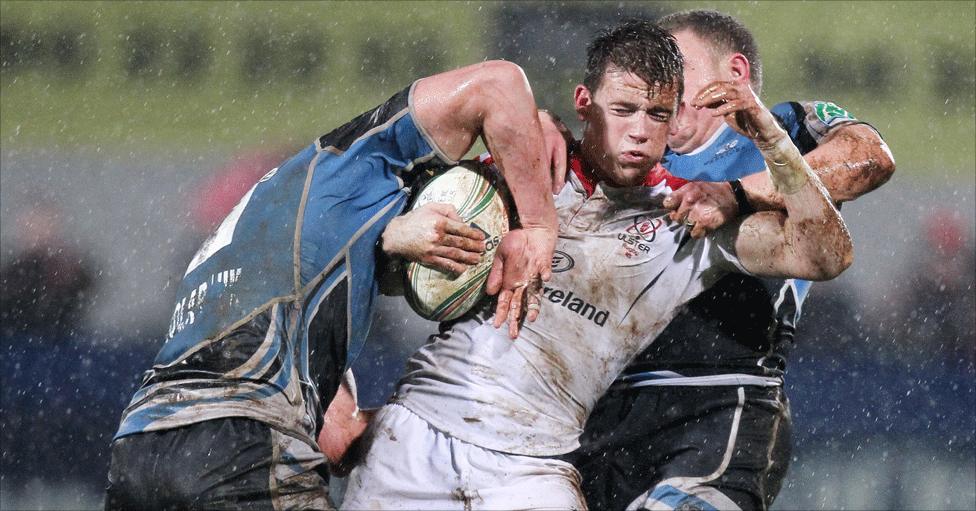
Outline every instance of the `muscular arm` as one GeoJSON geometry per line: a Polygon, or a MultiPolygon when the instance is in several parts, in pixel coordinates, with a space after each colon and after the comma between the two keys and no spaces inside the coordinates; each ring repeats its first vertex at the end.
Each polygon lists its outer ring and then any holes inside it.
{"type": "Polygon", "coordinates": [[[758,212],[747,217],[739,224],[735,245],[738,257],[744,268],[753,274],[772,277],[802,278],[808,280],[827,280],[835,277],[849,267],[853,259],[853,246],[847,228],[823,186],[802,158],[796,157],[795,162],[781,172],[807,176],[806,182],[793,193],[780,192],[787,212],[773,211],[758,212]]]}
{"type": "Polygon", "coordinates": [[[505,176],[507,184],[515,200],[522,226],[528,228],[556,229],[555,212],[550,192],[549,161],[533,95],[523,72],[517,65],[503,61],[489,61],[422,79],[418,82],[414,91],[414,107],[417,119],[441,150],[454,160],[463,157],[472,146],[478,136],[482,136],[497,165],[505,176]]]}
{"type": "MultiPolygon", "coordinates": [[[[866,124],[850,124],[833,129],[818,146],[803,157],[823,183],[834,202],[839,203],[853,200],[877,188],[889,180],[895,169],[894,159],[888,147],[877,132],[866,124]]],[[[785,210],[784,198],[774,189],[768,173],[761,172],[746,177],[741,180],[750,202],[758,210],[785,210]]]]}
{"type": "Polygon", "coordinates": [[[712,115],[723,116],[732,128],[753,140],[766,160],[770,182],[783,200],[786,212],[760,212],[743,219],[737,227],[735,246],[738,257],[744,268],[753,274],[776,277],[795,277],[810,280],[827,280],[838,275],[852,263],[853,245],[846,227],[823,185],[785,132],[747,84],[716,82],[705,88],[694,100],[695,106],[715,109],[712,115]]]}
{"type": "Polygon", "coordinates": [[[509,62],[489,61],[422,79],[415,85],[413,101],[416,120],[449,158],[459,159],[468,151],[478,136],[482,137],[503,175],[517,207],[521,228],[509,232],[498,247],[487,282],[487,293],[498,295],[494,324],[498,328],[508,319],[510,337],[516,338],[522,316],[531,321],[537,317],[541,281],[551,277],[550,264],[556,240],[556,216],[551,192],[550,155],[554,153],[546,145],[532,92],[521,68],[509,62]]]}
{"type": "MultiPolygon", "coordinates": [[[[804,159],[818,176],[835,203],[840,203],[858,198],[887,182],[895,170],[893,157],[888,147],[877,132],[866,124],[848,124],[831,130],[818,147],[804,155],[804,159]]],[[[673,209],[671,216],[674,221],[691,220],[695,226],[692,231],[693,237],[701,237],[741,215],[730,185],[726,183],[692,182],[677,190],[665,205],[673,209]]],[[[783,197],[777,193],[767,172],[760,172],[740,179],[749,203],[755,210],[784,210],[786,206],[783,197]]]]}

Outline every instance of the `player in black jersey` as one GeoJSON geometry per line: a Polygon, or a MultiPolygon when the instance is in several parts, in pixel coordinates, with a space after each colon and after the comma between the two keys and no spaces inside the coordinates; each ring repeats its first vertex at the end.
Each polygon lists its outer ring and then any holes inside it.
{"type": "MultiPolygon", "coordinates": [[[[582,473],[584,491],[591,509],[766,509],[777,495],[789,464],[791,440],[789,404],[782,388],[783,373],[808,282],[773,280],[731,275],[687,305],[648,349],[640,355],[598,405],[587,423],[581,449],[570,457],[582,473]]],[[[665,165],[677,177],[696,180],[681,187],[671,196],[672,217],[694,226],[693,235],[698,237],[730,220],[755,209],[780,209],[782,205],[762,167],[753,166],[759,151],[748,140],[724,129],[723,119],[684,103],[669,137],[670,154],[665,165]]],[[[777,105],[772,110],[837,203],[852,199],[883,184],[894,170],[894,162],[879,133],[830,102],[799,102],[777,105]]],[[[702,87],[716,79],[749,84],[758,92],[761,87],[761,65],[756,45],[747,28],[730,16],[712,11],[689,11],[666,16],[658,22],[675,36],[685,59],[685,98],[694,97],[702,87]]]]}

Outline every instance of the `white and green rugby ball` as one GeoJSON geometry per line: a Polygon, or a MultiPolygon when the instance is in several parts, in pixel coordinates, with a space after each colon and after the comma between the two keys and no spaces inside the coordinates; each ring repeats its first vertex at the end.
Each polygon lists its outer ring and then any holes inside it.
{"type": "Polygon", "coordinates": [[[456,277],[411,261],[405,265],[404,286],[405,297],[410,305],[420,316],[432,321],[448,321],[458,318],[471,309],[485,294],[487,279],[495,253],[502,238],[509,230],[510,220],[507,207],[506,190],[493,170],[480,162],[465,161],[430,180],[420,191],[410,208],[414,209],[429,203],[445,203],[453,205],[464,222],[485,233],[485,250],[479,262],[456,277]]]}

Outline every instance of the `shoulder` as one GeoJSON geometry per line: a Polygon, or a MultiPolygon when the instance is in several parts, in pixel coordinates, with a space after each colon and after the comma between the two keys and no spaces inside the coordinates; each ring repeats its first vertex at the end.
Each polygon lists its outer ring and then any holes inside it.
{"type": "Polygon", "coordinates": [[[831,131],[842,126],[861,123],[856,117],[845,109],[830,101],[820,100],[803,100],[785,102],[774,105],[771,111],[803,154],[818,146],[831,131]]]}

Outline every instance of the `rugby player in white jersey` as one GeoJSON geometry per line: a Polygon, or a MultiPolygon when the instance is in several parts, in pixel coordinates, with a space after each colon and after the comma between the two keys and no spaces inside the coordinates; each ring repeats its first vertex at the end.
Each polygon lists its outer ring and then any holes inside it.
{"type": "MultiPolygon", "coordinates": [[[[670,190],[665,179],[652,186],[641,186],[664,152],[669,125],[682,93],[682,60],[674,39],[651,22],[634,19],[599,35],[588,48],[587,76],[574,92],[575,108],[585,124],[583,138],[570,156],[580,166],[556,198],[560,231],[552,279],[543,290],[542,313],[534,323],[526,323],[515,341],[492,325],[490,304],[443,328],[411,358],[391,404],[381,408],[362,438],[363,455],[349,478],[343,509],[495,509],[586,508],[579,487],[579,473],[568,463],[554,457],[574,450],[590,410],[631,358],[649,345],[680,306],[729,272],[820,280],[834,278],[852,262],[852,247],[846,227],[819,182],[788,137],[747,85],[716,81],[692,101],[694,108],[709,108],[761,148],[777,190],[783,195],[787,213],[762,211],[698,240],[691,237],[686,225],[671,221],[662,203],[670,190]]],[[[397,232],[388,229],[383,242],[395,244],[397,232]]]]}
{"type": "MultiPolygon", "coordinates": [[[[811,286],[809,282],[730,274],[684,306],[649,348],[635,358],[593,410],[581,439],[582,447],[565,458],[579,468],[588,505],[593,509],[618,510],[633,508],[660,510],[727,509],[768,510],[783,484],[792,455],[792,420],[784,382],[793,345],[804,341],[797,328],[811,286]]],[[[691,181],[672,192],[673,220],[695,223],[691,236],[698,236],[752,210],[782,208],[769,180],[759,150],[708,111],[682,107],[672,125],[664,165],[674,176],[691,181]]],[[[829,101],[789,101],[769,107],[837,203],[853,200],[885,183],[895,170],[894,158],[877,130],[829,101]]],[[[689,101],[702,88],[716,80],[748,82],[758,95],[762,86],[763,67],[756,41],[746,25],[728,14],[709,10],[694,10],[672,13],[656,21],[674,35],[684,58],[685,99],[689,101]]]]}

